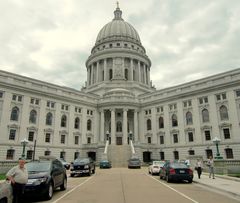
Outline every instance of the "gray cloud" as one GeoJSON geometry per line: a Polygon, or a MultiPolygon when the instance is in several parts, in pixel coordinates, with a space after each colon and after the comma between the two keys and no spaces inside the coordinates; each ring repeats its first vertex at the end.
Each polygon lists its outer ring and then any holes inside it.
{"type": "MultiPolygon", "coordinates": [[[[239,56],[240,50],[240,21],[240,0],[200,0],[171,0],[165,1],[153,0],[145,1],[134,0],[132,1],[120,1],[120,7],[123,12],[123,18],[135,27],[139,34],[143,45],[152,61],[151,76],[153,83],[158,89],[183,83],[240,67],[240,60],[239,56]]],[[[11,0],[0,2],[1,12],[0,25],[0,68],[4,70],[65,86],[80,89],[87,77],[85,63],[95,42],[98,33],[103,26],[112,20],[114,10],[116,6],[111,0],[98,1],[94,0],[42,1],[22,1],[11,0]]]]}

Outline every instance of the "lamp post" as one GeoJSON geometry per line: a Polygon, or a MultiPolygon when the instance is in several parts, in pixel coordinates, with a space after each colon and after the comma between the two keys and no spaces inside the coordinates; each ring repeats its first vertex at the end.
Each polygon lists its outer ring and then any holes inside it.
{"type": "Polygon", "coordinates": [[[22,140],[21,141],[22,146],[23,144],[23,149],[21,157],[24,158],[25,158],[25,148],[29,141],[25,138],[22,140]]]}
{"type": "Polygon", "coordinates": [[[220,155],[219,148],[219,144],[221,141],[218,137],[214,137],[216,138],[213,138],[212,142],[213,140],[213,142],[216,146],[216,150],[217,150],[215,159],[222,159],[222,157],[220,155]]]}

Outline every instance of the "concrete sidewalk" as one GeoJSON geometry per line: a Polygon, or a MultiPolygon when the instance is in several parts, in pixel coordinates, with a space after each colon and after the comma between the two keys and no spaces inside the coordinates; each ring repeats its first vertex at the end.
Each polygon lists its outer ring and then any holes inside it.
{"type": "Polygon", "coordinates": [[[200,179],[198,179],[198,176],[196,170],[194,173],[194,177],[193,182],[196,183],[206,186],[218,192],[223,193],[230,195],[239,200],[240,200],[240,178],[236,178],[222,175],[215,175],[215,179],[209,178],[209,177],[208,173],[204,173],[202,174],[200,179]]]}

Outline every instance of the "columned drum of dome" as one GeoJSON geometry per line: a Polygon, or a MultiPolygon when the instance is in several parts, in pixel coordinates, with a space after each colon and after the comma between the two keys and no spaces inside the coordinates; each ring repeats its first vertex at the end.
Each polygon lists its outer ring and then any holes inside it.
{"type": "Polygon", "coordinates": [[[150,72],[151,62],[147,55],[144,47],[142,46],[140,38],[135,28],[122,18],[122,12],[118,6],[115,11],[113,20],[105,25],[100,31],[97,36],[96,42],[86,63],[87,71],[87,83],[84,91],[102,95],[109,90],[117,88],[122,88],[135,91],[137,95],[148,92],[152,92],[155,90],[152,87],[150,79],[150,72]]]}

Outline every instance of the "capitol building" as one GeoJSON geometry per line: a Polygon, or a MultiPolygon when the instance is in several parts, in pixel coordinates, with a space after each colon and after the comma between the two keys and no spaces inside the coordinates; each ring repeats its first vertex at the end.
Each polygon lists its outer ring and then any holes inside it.
{"type": "Polygon", "coordinates": [[[240,68],[176,86],[158,90],[153,85],[150,77],[151,63],[138,33],[134,27],[123,19],[121,10],[117,5],[113,20],[102,27],[97,36],[96,41],[86,62],[87,78],[80,78],[86,81],[85,86],[80,90],[64,87],[27,77],[4,71],[0,71],[0,160],[17,160],[23,153],[23,139],[27,140],[24,152],[28,160],[44,155],[51,155],[72,161],[77,157],[90,157],[97,161],[101,160],[105,149],[105,143],[109,142],[107,154],[114,166],[123,166],[131,156],[131,142],[133,144],[136,154],[144,163],[154,159],[162,160],[185,159],[194,156],[200,156],[205,160],[211,155],[216,157],[217,149],[214,139],[219,139],[219,152],[223,159],[240,159],[240,68]]]}

